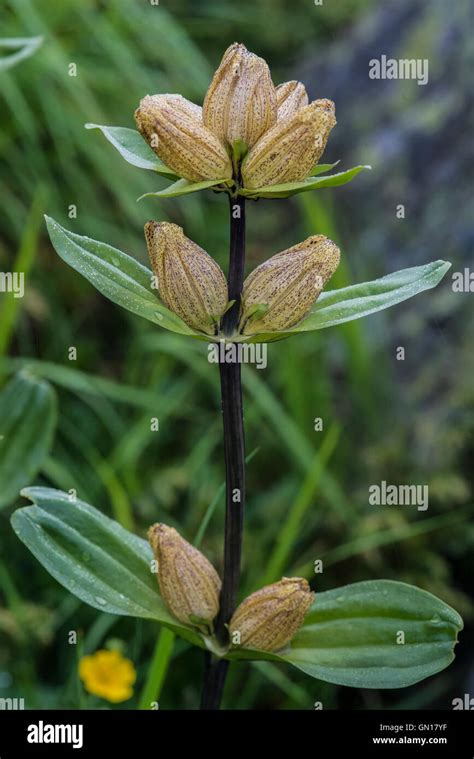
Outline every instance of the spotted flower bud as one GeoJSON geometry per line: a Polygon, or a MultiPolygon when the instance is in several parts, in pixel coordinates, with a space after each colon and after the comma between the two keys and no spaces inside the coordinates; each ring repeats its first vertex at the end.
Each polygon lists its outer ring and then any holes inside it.
{"type": "Polygon", "coordinates": [[[219,610],[219,597],[221,586],[221,581],[215,569],[205,556],[197,549],[181,537],[175,529],[156,522],[148,531],[148,538],[158,564],[157,577],[161,596],[172,614],[183,623],[210,627],[219,610]]]}
{"type": "Polygon", "coordinates": [[[218,138],[203,125],[202,120],[201,108],[179,95],[165,95],[147,96],[141,100],[139,108],[135,112],[135,120],[140,133],[163,162],[179,176],[194,182],[213,179],[229,179],[232,175],[232,166],[230,158],[218,138]]]}
{"type": "Polygon", "coordinates": [[[275,90],[267,63],[263,59],[248,51],[243,44],[235,43],[227,49],[208,89],[203,106],[203,124],[222,141],[232,147],[236,141],[242,141],[250,148],[263,133],[275,124],[277,116],[277,108],[275,90]]]}
{"type": "Polygon", "coordinates": [[[265,651],[278,651],[287,645],[301,626],[314,598],[315,593],[311,592],[307,581],[302,578],[283,578],[279,582],[266,586],[249,596],[242,602],[233,615],[229,625],[230,640],[233,645],[265,651]]]}
{"type": "Polygon", "coordinates": [[[278,120],[289,118],[298,110],[308,104],[308,97],[304,85],[298,81],[292,80],[281,84],[276,87],[276,91],[278,112],[278,120]]]}
{"type": "Polygon", "coordinates": [[[340,251],[332,241],[321,235],[316,235],[270,258],[255,269],[245,280],[243,289],[240,331],[247,335],[265,332],[286,330],[298,324],[308,313],[325,285],[337,268],[340,258],[340,251]]]}
{"type": "Polygon", "coordinates": [[[242,176],[245,187],[249,189],[301,180],[306,177],[319,160],[324,150],[331,130],[336,123],[334,103],[328,100],[318,100],[296,110],[290,117],[279,120],[256,144],[249,152],[242,166],[242,176]]]}
{"type": "Polygon", "coordinates": [[[227,306],[228,296],[226,279],[220,267],[208,253],[184,235],[182,228],[172,223],[150,221],[145,224],[145,237],[153,270],[157,278],[160,297],[166,306],[182,318],[192,328],[210,335],[216,334],[216,327],[227,306]]]}

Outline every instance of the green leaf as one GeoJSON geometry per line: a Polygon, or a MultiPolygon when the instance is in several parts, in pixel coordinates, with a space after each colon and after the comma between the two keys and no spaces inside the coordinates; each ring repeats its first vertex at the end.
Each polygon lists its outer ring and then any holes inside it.
{"type": "Polygon", "coordinates": [[[113,302],[142,317],[171,331],[187,335],[197,334],[190,328],[179,317],[164,306],[151,288],[152,272],[132,258],[119,250],[108,245],[71,232],[62,227],[50,217],[45,217],[51,241],[56,251],[61,258],[93,284],[95,288],[113,302]]]}
{"type": "Polygon", "coordinates": [[[114,146],[126,161],[136,167],[154,171],[163,176],[170,178],[176,178],[177,175],[163,163],[146,143],[138,131],[129,128],[121,127],[111,127],[90,123],[85,124],[85,129],[99,129],[110,143],[114,146]]]}
{"type": "Polygon", "coordinates": [[[271,342],[286,338],[297,333],[327,328],[372,314],[395,305],[437,285],[452,265],[448,262],[440,260],[422,266],[405,269],[372,281],[350,286],[332,291],[322,292],[309,314],[297,326],[286,332],[276,332],[260,333],[241,340],[247,342],[271,342]]]}
{"type": "Polygon", "coordinates": [[[19,494],[21,488],[30,483],[41,467],[51,448],[57,417],[56,395],[49,383],[35,378],[26,371],[22,371],[11,379],[0,393],[0,507],[10,504],[19,494]]]}
{"type": "Polygon", "coordinates": [[[154,197],[176,197],[215,187],[216,185],[229,184],[231,180],[222,179],[210,180],[206,180],[195,183],[189,181],[185,179],[179,179],[179,180],[160,191],[146,193],[139,197],[138,200],[139,201],[145,198],[154,197]]]}
{"type": "Polygon", "coordinates": [[[290,332],[298,332],[324,328],[360,318],[395,305],[437,285],[442,279],[451,266],[450,262],[439,260],[422,266],[408,268],[369,282],[354,285],[332,291],[323,292],[318,299],[312,309],[310,314],[290,332]]]}
{"type": "Polygon", "coordinates": [[[457,634],[463,627],[462,619],[456,611],[428,592],[407,584],[388,580],[377,580],[358,583],[318,594],[304,624],[290,643],[289,649],[278,654],[242,650],[229,653],[228,658],[266,659],[289,663],[315,678],[340,685],[362,688],[399,688],[411,685],[447,667],[453,660],[457,634]],[[400,633],[405,635],[402,644],[400,633]]]}
{"type": "Polygon", "coordinates": [[[27,38],[10,38],[0,39],[0,49],[15,50],[15,52],[5,56],[0,57],[0,72],[16,65],[25,59],[33,55],[43,42],[43,36],[38,36],[27,38]]]}
{"type": "Polygon", "coordinates": [[[197,645],[204,646],[202,638],[190,627],[184,625],[170,615],[159,594],[157,582],[150,565],[153,555],[148,542],[134,535],[90,505],[79,500],[72,501],[67,493],[49,488],[33,487],[23,491],[23,495],[32,501],[34,505],[19,509],[12,515],[11,524],[16,534],[49,573],[62,585],[81,600],[93,607],[107,613],[151,619],[161,623],[197,645]]]}
{"type": "Polygon", "coordinates": [[[339,186],[348,183],[358,174],[362,171],[372,169],[367,165],[359,165],[348,170],[325,177],[315,178],[311,176],[301,181],[266,186],[255,189],[244,189],[239,190],[239,194],[252,198],[286,198],[298,193],[322,188],[339,186]]]}
{"type": "Polygon", "coordinates": [[[339,160],[331,164],[316,164],[311,171],[309,176],[313,177],[329,171],[337,166],[340,162],[339,160]]]}

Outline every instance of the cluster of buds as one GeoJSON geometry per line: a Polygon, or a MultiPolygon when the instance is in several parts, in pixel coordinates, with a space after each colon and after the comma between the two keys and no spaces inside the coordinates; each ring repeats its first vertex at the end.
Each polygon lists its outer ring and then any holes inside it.
{"type": "MultiPolygon", "coordinates": [[[[157,154],[177,175],[190,181],[219,180],[251,189],[305,179],[320,159],[331,131],[336,122],[334,104],[326,99],[309,102],[304,85],[296,81],[289,81],[274,87],[267,62],[236,42],[227,49],[207,91],[202,108],[177,94],[145,96],[135,114],[136,123],[142,135],[157,154]]],[[[252,272],[245,281],[240,306],[238,334],[250,337],[262,333],[292,329],[306,316],[339,263],[339,251],[335,244],[323,236],[314,236],[271,258],[252,272]]],[[[146,241],[161,300],[191,328],[207,336],[220,336],[221,318],[229,307],[227,282],[221,268],[203,249],[189,239],[176,224],[150,222],[145,227],[146,241]]]]}
{"type": "MultiPolygon", "coordinates": [[[[180,536],[176,530],[158,522],[150,528],[148,535],[158,566],[157,576],[161,596],[172,614],[182,623],[196,627],[207,632],[213,629],[213,623],[218,613],[221,582],[217,571],[203,554],[180,536]]],[[[236,610],[229,624],[230,643],[234,646],[271,652],[280,650],[288,644],[301,626],[315,596],[304,578],[284,578],[279,582],[265,587],[247,597],[236,610]]]]}
{"type": "Polygon", "coordinates": [[[243,44],[235,43],[227,49],[207,91],[202,108],[178,95],[170,94],[145,96],[134,114],[139,131],[161,160],[179,176],[193,182],[208,180],[233,180],[237,186],[252,189],[304,179],[318,162],[324,150],[331,130],[336,124],[334,103],[326,99],[309,102],[304,85],[296,81],[287,82],[275,87],[266,61],[249,51],[243,44]]]}
{"type": "MultiPolygon", "coordinates": [[[[246,336],[274,331],[282,331],[293,328],[307,315],[326,283],[336,270],[340,259],[339,249],[332,241],[321,235],[316,235],[272,257],[256,268],[245,280],[242,296],[239,332],[246,336]]],[[[145,226],[145,236],[152,267],[157,280],[160,297],[167,307],[176,313],[192,328],[208,335],[216,335],[219,330],[220,321],[228,306],[228,291],[225,275],[213,258],[195,243],[185,236],[181,227],[171,223],[150,221],[145,226]]]]}

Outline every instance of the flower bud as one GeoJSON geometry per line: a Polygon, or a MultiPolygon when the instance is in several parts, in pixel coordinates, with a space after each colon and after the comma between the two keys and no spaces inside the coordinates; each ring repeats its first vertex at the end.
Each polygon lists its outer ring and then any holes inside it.
{"type": "Polygon", "coordinates": [[[142,98],[139,108],[135,111],[135,120],[140,133],[163,162],[178,175],[193,182],[212,179],[228,179],[232,177],[232,165],[229,156],[217,137],[203,125],[200,107],[178,95],[155,95],[142,98]]]}
{"type": "Polygon", "coordinates": [[[304,85],[296,80],[292,80],[281,84],[276,87],[276,91],[278,112],[278,120],[289,118],[298,110],[308,104],[308,97],[304,85]]]}
{"type": "Polygon", "coordinates": [[[208,89],[203,106],[203,121],[205,126],[231,147],[238,140],[243,141],[250,148],[263,133],[275,124],[277,116],[277,108],[275,90],[267,63],[263,59],[248,51],[243,44],[235,43],[227,49],[208,89]]]}
{"type": "Polygon", "coordinates": [[[332,241],[322,235],[316,235],[270,258],[255,269],[246,279],[243,286],[240,331],[247,335],[271,331],[282,331],[293,327],[307,315],[325,285],[337,268],[340,258],[340,251],[332,241]]]}
{"type": "Polygon", "coordinates": [[[145,226],[145,237],[153,270],[157,278],[160,297],[166,306],[181,317],[190,327],[210,335],[216,334],[216,325],[227,307],[228,299],[227,283],[224,274],[219,266],[210,255],[194,242],[185,236],[181,227],[172,223],[148,221],[145,226]]]}
{"type": "Polygon", "coordinates": [[[323,152],[330,132],[336,123],[334,104],[328,100],[317,100],[294,111],[293,115],[278,121],[256,144],[249,152],[242,165],[242,176],[245,187],[249,189],[303,180],[317,163],[323,152]]]}
{"type": "Polygon", "coordinates": [[[218,612],[221,581],[215,569],[205,556],[197,549],[181,537],[175,529],[157,522],[148,530],[148,538],[158,564],[158,582],[161,596],[172,614],[183,623],[210,626],[218,612]]]}
{"type": "Polygon", "coordinates": [[[305,616],[313,601],[315,593],[311,592],[307,581],[302,578],[283,578],[279,582],[266,586],[249,596],[242,602],[233,615],[229,625],[230,640],[235,645],[265,651],[278,651],[288,644],[302,624],[305,616]]]}

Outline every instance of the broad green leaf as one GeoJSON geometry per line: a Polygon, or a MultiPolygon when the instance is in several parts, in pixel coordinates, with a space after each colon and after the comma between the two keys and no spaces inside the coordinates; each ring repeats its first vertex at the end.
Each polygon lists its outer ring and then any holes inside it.
{"type": "Polygon", "coordinates": [[[56,251],[61,258],[93,284],[95,288],[113,302],[134,313],[171,331],[187,335],[195,335],[194,331],[187,326],[179,317],[164,306],[151,288],[152,272],[132,258],[119,250],[108,245],[71,232],[62,227],[50,217],[45,217],[51,241],[56,251]]]}
{"type": "Polygon", "coordinates": [[[170,615],[159,594],[156,577],[151,570],[152,552],[148,542],[134,535],[90,505],[79,500],[72,501],[67,493],[49,488],[33,487],[24,490],[22,494],[32,501],[34,505],[18,509],[11,518],[12,527],[19,538],[43,566],[60,584],[87,604],[104,612],[156,620],[197,645],[204,646],[202,638],[190,627],[184,625],[170,615]]]}
{"type": "Polygon", "coordinates": [[[0,58],[0,71],[8,69],[16,65],[25,59],[33,55],[43,42],[43,36],[38,36],[27,38],[10,38],[0,39],[0,49],[12,50],[16,51],[8,55],[2,55],[0,58]]]}
{"type": "Polygon", "coordinates": [[[176,174],[164,164],[147,144],[139,133],[133,129],[122,127],[111,127],[90,123],[85,124],[85,129],[99,129],[107,139],[118,151],[127,162],[137,167],[152,170],[163,176],[170,178],[176,178],[176,174]]]}
{"type": "Polygon", "coordinates": [[[437,286],[451,266],[449,262],[438,260],[429,264],[405,269],[372,281],[342,288],[338,290],[323,292],[314,305],[309,316],[290,332],[298,332],[324,328],[366,316],[397,304],[431,288],[437,286]]]}
{"type": "Polygon", "coordinates": [[[315,678],[340,685],[362,688],[394,688],[407,687],[436,673],[448,666],[454,660],[454,647],[458,633],[463,627],[462,619],[456,611],[428,592],[407,584],[388,580],[377,580],[358,583],[318,594],[304,624],[292,640],[288,649],[278,654],[242,650],[229,653],[228,658],[267,659],[289,663],[315,678]]]}
{"type": "Polygon", "coordinates": [[[308,316],[296,326],[287,332],[273,332],[257,334],[248,338],[246,342],[270,342],[279,340],[301,332],[326,328],[369,315],[395,305],[437,285],[451,266],[449,262],[439,260],[422,266],[405,269],[372,281],[350,286],[332,291],[322,292],[308,316]]]}
{"type": "Polygon", "coordinates": [[[194,183],[184,179],[179,179],[179,180],[160,191],[146,193],[139,197],[138,200],[151,197],[176,197],[215,187],[217,185],[221,185],[228,184],[231,180],[222,179],[210,180],[206,180],[194,183]]]}
{"type": "Polygon", "coordinates": [[[51,448],[57,417],[56,395],[49,383],[35,378],[26,371],[22,371],[11,379],[0,393],[0,508],[12,503],[24,486],[29,484],[41,467],[51,448]]]}
{"type": "Polygon", "coordinates": [[[339,160],[331,164],[316,164],[311,171],[309,176],[314,177],[331,170],[337,166],[340,162],[339,160]]]}
{"type": "Polygon", "coordinates": [[[286,198],[298,193],[329,187],[336,187],[348,183],[358,174],[362,171],[372,169],[367,165],[359,165],[343,172],[324,177],[314,178],[314,174],[301,181],[266,186],[254,189],[244,189],[239,190],[239,194],[252,198],[286,198]]]}

